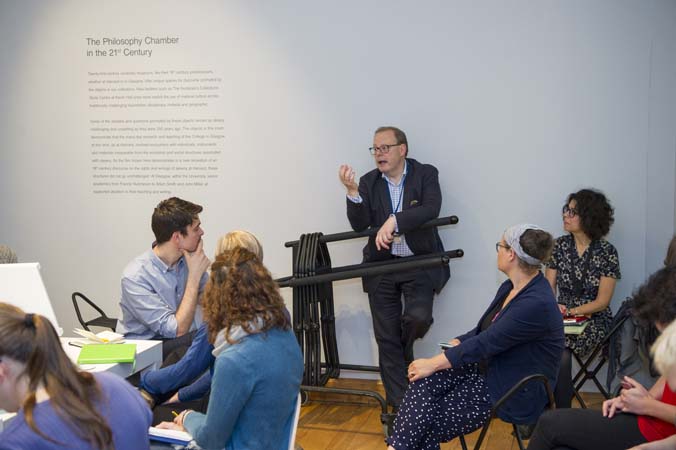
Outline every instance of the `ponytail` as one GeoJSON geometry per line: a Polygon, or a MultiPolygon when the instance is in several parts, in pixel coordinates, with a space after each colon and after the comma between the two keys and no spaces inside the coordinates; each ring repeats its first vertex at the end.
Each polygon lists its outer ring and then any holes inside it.
{"type": "Polygon", "coordinates": [[[58,443],[52,438],[40,431],[34,421],[33,413],[36,403],[35,391],[41,386],[47,391],[53,409],[68,424],[77,435],[99,449],[106,450],[113,450],[112,431],[103,417],[95,407],[95,403],[104,401],[102,393],[95,379],[90,373],[78,371],[63,350],[58,336],[49,320],[40,315],[26,314],[20,309],[4,303],[0,303],[0,357],[6,356],[25,364],[25,371],[19,376],[26,376],[28,380],[28,394],[23,403],[25,420],[31,429],[44,438],[54,443],[58,443]]]}

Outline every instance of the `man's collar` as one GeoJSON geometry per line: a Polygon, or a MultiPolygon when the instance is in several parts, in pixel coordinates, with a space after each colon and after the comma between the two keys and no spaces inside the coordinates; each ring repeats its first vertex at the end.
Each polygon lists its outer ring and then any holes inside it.
{"type": "Polygon", "coordinates": [[[151,249],[152,259],[153,263],[164,273],[175,270],[178,266],[184,263],[184,257],[181,255],[174,265],[170,266],[165,263],[155,252],[154,249],[151,249]]]}
{"type": "MultiPolygon", "coordinates": [[[[408,162],[406,158],[405,161],[404,169],[401,176],[400,183],[406,175],[408,170],[408,162]]],[[[395,185],[393,181],[388,177],[387,177],[385,173],[381,173],[381,177],[394,186],[398,186],[399,185],[395,185]]]]}

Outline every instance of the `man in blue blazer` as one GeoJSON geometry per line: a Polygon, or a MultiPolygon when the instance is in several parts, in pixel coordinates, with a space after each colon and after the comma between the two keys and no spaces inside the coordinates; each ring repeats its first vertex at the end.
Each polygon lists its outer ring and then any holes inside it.
{"type": "MultiPolygon", "coordinates": [[[[339,170],[339,178],[347,190],[347,215],[353,229],[358,232],[368,228],[378,228],[377,236],[370,238],[363,250],[364,262],[382,261],[444,251],[443,246],[436,228],[412,231],[424,223],[438,217],[442,201],[437,168],[406,157],[409,151],[406,136],[400,129],[390,126],[377,128],[371,150],[377,168],[361,177],[357,186],[354,170],[349,165],[342,165],[339,170]]],[[[434,294],[440,292],[450,276],[448,265],[436,268],[408,271],[363,278],[363,286],[368,295],[379,352],[379,365],[388,403],[396,408],[400,404],[407,386],[407,366],[413,359],[413,342],[424,336],[433,322],[432,312],[434,294]]]]}

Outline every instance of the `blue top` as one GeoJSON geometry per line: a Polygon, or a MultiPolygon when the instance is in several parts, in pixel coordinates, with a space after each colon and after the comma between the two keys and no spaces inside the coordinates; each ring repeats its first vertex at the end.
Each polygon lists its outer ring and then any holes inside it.
{"type": "MultiPolygon", "coordinates": [[[[182,256],[173,267],[167,266],[151,249],[136,258],[125,267],[121,281],[121,296],[120,305],[122,312],[122,317],[118,324],[117,331],[125,335],[129,339],[148,339],[175,338],[177,331],[177,321],[175,315],[183,297],[189,273],[187,265],[182,256]]],[[[193,324],[189,330],[194,330],[202,323],[201,309],[198,305],[193,324]]],[[[204,273],[200,281],[199,291],[201,295],[209,275],[204,273]]]]}
{"type": "Polygon", "coordinates": [[[294,412],[303,373],[303,361],[301,352],[295,337],[291,330],[272,329],[267,332],[250,335],[226,349],[216,357],[208,409],[206,414],[191,412],[185,417],[184,426],[200,447],[206,450],[224,448],[228,450],[246,449],[251,450],[288,449],[294,412]]]}
{"type": "MultiPolygon", "coordinates": [[[[545,375],[548,379],[550,386],[554,389],[564,345],[563,321],[550,285],[542,274],[538,273],[512,300],[507,306],[498,313],[491,326],[481,333],[479,326],[484,318],[499,302],[503,302],[513,287],[511,280],[505,281],[499,288],[493,301],[479,321],[477,326],[466,334],[456,337],[462,342],[458,346],[447,349],[444,353],[453,367],[485,360],[488,366],[486,378],[491,401],[495,403],[512,387],[526,376],[538,373],[545,375]]],[[[498,415],[501,419],[518,424],[534,424],[549,400],[542,384],[532,384],[526,386],[498,411],[498,415]]]]}
{"type": "MultiPolygon", "coordinates": [[[[103,393],[103,402],[97,405],[97,409],[105,419],[109,419],[108,424],[112,429],[114,445],[116,449],[129,449],[140,450],[149,449],[148,429],[152,420],[152,415],[146,403],[134,388],[123,379],[111,374],[99,373],[95,377],[103,393]]],[[[75,430],[56,413],[49,400],[36,404],[33,413],[34,422],[42,433],[61,443],[61,445],[49,441],[36,433],[29,427],[21,410],[0,435],[0,450],[97,450],[78,435],[75,430]]]]}

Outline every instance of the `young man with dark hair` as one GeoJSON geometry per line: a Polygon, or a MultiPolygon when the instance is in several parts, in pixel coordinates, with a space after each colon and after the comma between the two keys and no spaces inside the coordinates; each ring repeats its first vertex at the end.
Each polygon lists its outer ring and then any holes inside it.
{"type": "Polygon", "coordinates": [[[152,248],[130,262],[124,270],[121,282],[121,300],[122,318],[118,324],[118,331],[131,339],[173,339],[186,335],[197,328],[202,322],[201,311],[198,305],[198,300],[207,280],[206,271],[211,263],[203,251],[202,231],[199,214],[202,210],[202,206],[177,198],[173,197],[159,203],[153,213],[151,224],[156,240],[152,248]]]}

